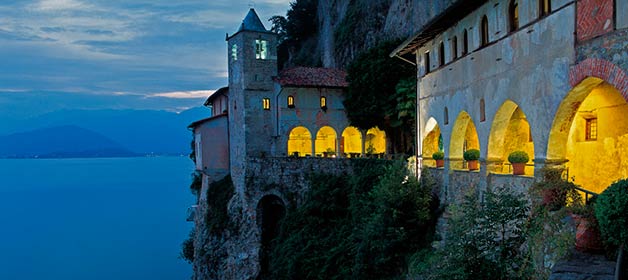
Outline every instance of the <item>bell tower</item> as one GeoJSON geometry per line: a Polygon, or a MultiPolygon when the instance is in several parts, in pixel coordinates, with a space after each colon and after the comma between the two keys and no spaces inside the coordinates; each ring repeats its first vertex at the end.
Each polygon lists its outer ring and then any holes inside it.
{"type": "Polygon", "coordinates": [[[272,142],[272,122],[276,109],[273,78],[277,75],[277,57],[276,50],[277,38],[275,34],[266,29],[253,8],[251,8],[248,12],[237,32],[231,36],[227,35],[229,88],[229,115],[230,153],[232,176],[244,175],[245,162],[248,157],[257,157],[270,155],[272,142]]]}

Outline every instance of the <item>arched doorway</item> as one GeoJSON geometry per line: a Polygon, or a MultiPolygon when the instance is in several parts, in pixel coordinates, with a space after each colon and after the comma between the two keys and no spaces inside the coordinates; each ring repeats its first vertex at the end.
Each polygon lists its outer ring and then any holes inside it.
{"type": "Polygon", "coordinates": [[[302,126],[293,128],[289,134],[288,147],[288,156],[299,156],[303,157],[307,155],[312,155],[312,142],[311,135],[308,129],[302,126]]]}
{"type": "Polygon", "coordinates": [[[443,151],[442,134],[439,126],[434,118],[430,118],[427,122],[424,135],[426,135],[423,140],[422,144],[423,166],[435,167],[436,163],[431,156],[435,153],[439,151],[443,151]]]}
{"type": "Polygon", "coordinates": [[[449,155],[450,161],[450,165],[452,169],[462,169],[466,167],[465,163],[463,160],[463,153],[468,150],[472,149],[476,149],[480,150],[479,140],[476,128],[468,112],[462,111],[457,118],[452,129],[449,149],[450,149],[449,155]]]}
{"type": "Polygon", "coordinates": [[[599,193],[616,180],[628,177],[628,118],[628,104],[622,95],[614,86],[599,78],[591,77],[585,79],[573,88],[562,101],[556,114],[550,134],[547,153],[547,158],[551,160],[566,160],[567,176],[577,184],[588,190],[599,193]]]}
{"type": "Polygon", "coordinates": [[[340,149],[341,153],[344,153],[345,157],[359,157],[362,153],[362,136],[360,131],[356,127],[349,126],[343,131],[341,141],[340,149]]]}
{"type": "MultiPolygon", "coordinates": [[[[534,146],[530,126],[524,113],[517,104],[507,99],[502,105],[494,117],[489,138],[487,154],[488,169],[492,172],[499,173],[511,173],[512,169],[508,161],[508,156],[515,151],[523,151],[527,153],[530,159],[529,164],[533,162],[534,152],[534,146]]],[[[525,167],[525,175],[534,175],[534,166],[530,165],[525,167]]]]}
{"type": "Polygon", "coordinates": [[[332,127],[328,126],[323,126],[325,127],[320,128],[316,136],[315,147],[315,152],[317,156],[335,157],[336,153],[336,142],[337,136],[336,132],[332,127]]]}
{"type": "Polygon", "coordinates": [[[376,154],[383,155],[386,151],[386,137],[385,132],[375,127],[368,130],[366,135],[365,142],[365,153],[371,155],[376,154]]]}
{"type": "Polygon", "coordinates": [[[269,279],[270,273],[269,269],[270,259],[270,254],[273,248],[273,240],[279,236],[280,232],[280,223],[286,214],[286,207],[282,200],[278,196],[272,195],[265,196],[259,201],[257,209],[257,219],[261,234],[260,251],[259,257],[260,259],[260,273],[258,279],[269,279]]]}

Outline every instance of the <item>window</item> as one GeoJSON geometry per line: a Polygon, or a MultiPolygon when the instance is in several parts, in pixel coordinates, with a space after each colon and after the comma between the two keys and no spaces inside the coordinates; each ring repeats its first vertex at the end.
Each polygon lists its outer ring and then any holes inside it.
{"type": "Polygon", "coordinates": [[[426,53],[425,51],[424,58],[425,70],[425,74],[428,74],[430,71],[430,54],[428,50],[426,53]]]}
{"type": "Polygon", "coordinates": [[[512,0],[510,1],[509,10],[509,31],[511,32],[516,31],[519,27],[519,20],[518,5],[518,1],[516,0],[512,0]]]}
{"type": "Polygon", "coordinates": [[[455,35],[452,39],[451,47],[452,49],[452,58],[455,59],[458,57],[458,51],[457,38],[455,35]]]}
{"type": "Polygon", "coordinates": [[[586,141],[593,141],[597,140],[597,118],[589,118],[591,119],[586,119],[585,138],[586,141]]]}
{"type": "Polygon", "coordinates": [[[238,54],[237,51],[238,53],[238,48],[236,44],[233,44],[232,47],[231,52],[232,58],[235,62],[237,59],[238,54]]]}
{"type": "Polygon", "coordinates": [[[444,124],[447,125],[449,123],[448,118],[448,109],[446,106],[444,109],[444,124]]]}
{"type": "Polygon", "coordinates": [[[481,38],[480,47],[486,46],[488,44],[489,40],[489,31],[488,20],[486,15],[484,15],[481,21],[480,36],[481,38]]]}
{"type": "Polygon", "coordinates": [[[486,100],[482,99],[480,101],[480,121],[483,122],[486,120],[485,113],[485,101],[486,100]]]}
{"type": "Polygon", "coordinates": [[[268,98],[263,98],[263,109],[266,110],[270,110],[270,99],[268,98]]]}
{"type": "Polygon", "coordinates": [[[468,33],[466,29],[464,29],[463,36],[463,44],[462,55],[466,55],[468,52],[468,33]]]}
{"type": "Polygon", "coordinates": [[[266,40],[262,40],[259,39],[255,40],[255,51],[256,59],[263,59],[261,60],[267,59],[268,50],[267,47],[267,42],[266,40]]]}
{"type": "Polygon", "coordinates": [[[543,17],[548,15],[551,11],[551,0],[539,0],[539,17],[543,17]]]}
{"type": "Polygon", "coordinates": [[[293,108],[295,107],[294,102],[294,97],[290,95],[290,96],[287,97],[287,104],[288,108],[293,108]]]}
{"type": "Polygon", "coordinates": [[[440,42],[439,47],[439,65],[442,66],[444,65],[446,60],[445,59],[445,52],[444,43],[442,42],[440,42]]]}
{"type": "Polygon", "coordinates": [[[324,97],[320,97],[320,105],[321,109],[326,110],[327,108],[327,106],[326,97],[322,96],[324,97]]]}

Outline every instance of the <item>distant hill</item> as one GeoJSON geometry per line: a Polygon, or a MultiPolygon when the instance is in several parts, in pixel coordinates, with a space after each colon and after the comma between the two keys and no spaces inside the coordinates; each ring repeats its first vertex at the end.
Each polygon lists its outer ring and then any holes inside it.
{"type": "Polygon", "coordinates": [[[179,113],[163,111],[147,110],[65,110],[49,113],[25,120],[3,120],[3,126],[0,126],[0,134],[11,134],[38,129],[47,129],[53,127],[73,126],[82,128],[99,134],[137,154],[175,155],[188,154],[190,150],[191,132],[187,130],[187,126],[192,122],[209,116],[211,111],[203,107],[197,107],[179,113]]]}
{"type": "Polygon", "coordinates": [[[0,136],[0,157],[7,158],[55,158],[78,157],[125,157],[137,155],[116,142],[105,136],[87,129],[75,126],[61,126],[34,130],[26,132],[0,136]]]}

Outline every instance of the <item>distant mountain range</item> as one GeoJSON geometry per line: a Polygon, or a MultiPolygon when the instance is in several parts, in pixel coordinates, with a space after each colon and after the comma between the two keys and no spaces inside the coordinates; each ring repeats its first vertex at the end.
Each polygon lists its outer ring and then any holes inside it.
{"type": "Polygon", "coordinates": [[[177,113],[163,111],[139,110],[66,110],[45,114],[31,119],[19,120],[4,119],[0,125],[0,157],[111,157],[145,155],[182,155],[190,153],[191,132],[186,129],[191,122],[210,116],[210,112],[207,108],[199,107],[177,113]]]}

